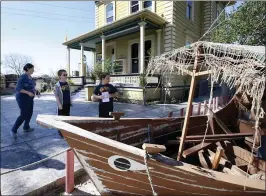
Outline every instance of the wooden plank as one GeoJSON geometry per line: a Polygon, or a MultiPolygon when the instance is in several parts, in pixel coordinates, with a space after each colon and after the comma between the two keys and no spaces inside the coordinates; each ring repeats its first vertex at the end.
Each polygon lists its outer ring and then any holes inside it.
{"type": "Polygon", "coordinates": [[[123,112],[111,112],[108,114],[114,117],[114,120],[120,120],[121,116],[124,116],[125,113],[123,112]]]}
{"type": "Polygon", "coordinates": [[[207,169],[211,169],[212,163],[211,165],[211,160],[210,156],[206,155],[205,151],[204,150],[200,150],[198,153],[200,164],[201,162],[202,167],[207,169]]]}
{"type": "Polygon", "coordinates": [[[150,143],[154,143],[154,130],[152,125],[150,123],[148,126],[148,131],[150,134],[150,143]]]}
{"type": "Polygon", "coordinates": [[[144,143],[142,146],[142,147],[147,153],[152,154],[156,154],[161,152],[165,152],[166,151],[166,147],[164,145],[150,144],[144,143]]]}
{"type": "MultiPolygon", "coordinates": [[[[207,135],[206,134],[205,139],[215,139],[230,138],[236,138],[240,137],[244,138],[248,136],[253,136],[253,133],[234,133],[232,134],[223,134],[207,135]]],[[[186,140],[199,140],[204,138],[204,135],[190,135],[192,136],[188,136],[187,135],[186,140]]],[[[177,137],[178,140],[182,138],[178,137],[177,137]]]]}
{"type": "Polygon", "coordinates": [[[244,171],[239,168],[235,165],[232,165],[231,170],[233,173],[233,174],[245,177],[247,176],[247,177],[251,176],[244,171]]]}
{"type": "Polygon", "coordinates": [[[195,75],[197,71],[197,68],[199,51],[197,51],[194,64],[192,77],[190,86],[190,90],[189,94],[188,101],[187,111],[185,116],[183,128],[182,132],[181,141],[179,146],[178,157],[177,155],[177,160],[180,160],[182,156],[182,154],[184,147],[184,142],[186,138],[188,128],[190,117],[191,110],[192,108],[192,104],[194,96],[196,84],[196,79],[195,75]]]}
{"type": "Polygon", "coordinates": [[[216,170],[217,169],[220,162],[222,156],[224,152],[223,148],[219,147],[218,147],[215,154],[214,159],[212,161],[212,169],[216,170]]]}
{"type": "MultiPolygon", "coordinates": [[[[208,138],[203,141],[207,142],[215,142],[229,140],[240,140],[244,138],[242,137],[237,137],[235,138],[216,138],[208,139],[208,138]]],[[[200,139],[187,139],[187,137],[185,143],[200,143],[204,140],[200,139]]],[[[169,140],[164,144],[167,145],[176,145],[180,143],[180,140],[169,140]]]]}
{"type": "Polygon", "coordinates": [[[195,76],[202,76],[209,75],[213,72],[210,70],[206,70],[208,71],[202,71],[195,74],[195,76]]]}
{"type": "Polygon", "coordinates": [[[186,69],[178,68],[179,70],[191,76],[193,75],[193,72],[190,71],[186,69]]]}
{"type": "Polygon", "coordinates": [[[254,157],[255,156],[251,156],[251,152],[248,151],[238,146],[233,146],[233,150],[235,155],[236,156],[240,158],[248,163],[250,160],[251,158],[251,165],[255,166],[256,167],[265,172],[266,172],[266,161],[262,160],[259,159],[254,157]]]}
{"type": "Polygon", "coordinates": [[[206,142],[202,144],[203,143],[201,143],[190,148],[185,150],[183,153],[183,155],[185,158],[196,153],[201,150],[206,148],[213,144],[212,142],[206,142]]]}
{"type": "Polygon", "coordinates": [[[206,107],[209,111],[210,112],[211,112],[217,123],[222,129],[225,133],[230,134],[232,133],[226,126],[216,115],[207,105],[206,107]]]}

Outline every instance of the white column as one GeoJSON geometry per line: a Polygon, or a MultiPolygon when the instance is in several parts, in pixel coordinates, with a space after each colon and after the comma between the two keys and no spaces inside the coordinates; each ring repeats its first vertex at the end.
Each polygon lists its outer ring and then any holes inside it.
{"type": "Polygon", "coordinates": [[[93,66],[94,68],[97,62],[96,53],[96,51],[93,51],[93,60],[94,64],[93,62],[93,66]]]}
{"type": "Polygon", "coordinates": [[[157,35],[157,55],[160,55],[161,53],[161,35],[162,29],[158,29],[157,31],[156,29],[157,35]]]}
{"type": "Polygon", "coordinates": [[[105,56],[105,36],[103,35],[101,36],[102,40],[102,71],[106,71],[104,70],[105,56]]]}
{"type": "Polygon", "coordinates": [[[71,76],[70,69],[70,49],[71,48],[67,47],[67,65],[66,70],[69,76],[71,76]]]}
{"type": "MultiPolygon", "coordinates": [[[[144,2],[142,1],[138,1],[139,3],[139,9],[140,11],[143,10],[144,6],[143,7],[144,2]]],[[[152,3],[153,3],[153,2],[152,1],[152,3]]]]}
{"type": "Polygon", "coordinates": [[[84,74],[84,63],[83,59],[84,53],[84,47],[83,43],[80,44],[81,48],[80,61],[80,72],[79,76],[84,76],[85,72],[84,74]]]}
{"type": "Polygon", "coordinates": [[[146,22],[141,22],[139,23],[140,29],[140,53],[139,68],[139,73],[143,73],[144,71],[145,59],[145,55],[144,57],[145,53],[145,28],[146,22]]]}

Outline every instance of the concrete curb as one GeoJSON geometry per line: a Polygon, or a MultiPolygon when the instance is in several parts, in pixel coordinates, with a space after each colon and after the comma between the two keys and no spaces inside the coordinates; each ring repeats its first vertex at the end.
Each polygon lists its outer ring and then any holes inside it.
{"type": "MultiPolygon", "coordinates": [[[[24,195],[32,196],[45,195],[49,194],[49,192],[53,192],[52,191],[61,187],[63,189],[64,189],[65,181],[65,176],[60,178],[59,178],[56,180],[35,190],[30,192],[24,195]]],[[[85,170],[82,168],[81,168],[74,172],[74,176],[75,180],[79,177],[85,174],[85,170]]]]}

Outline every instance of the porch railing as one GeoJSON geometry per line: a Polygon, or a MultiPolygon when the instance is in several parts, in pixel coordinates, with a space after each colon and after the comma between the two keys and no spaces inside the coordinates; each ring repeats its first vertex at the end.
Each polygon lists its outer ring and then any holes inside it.
{"type": "MultiPolygon", "coordinates": [[[[124,74],[120,75],[111,75],[110,79],[110,83],[117,84],[133,86],[140,86],[141,79],[140,78],[140,74],[129,74],[127,75],[124,74]]],[[[160,80],[160,76],[157,75],[155,76],[156,75],[147,77],[147,86],[157,86],[159,84],[160,80]]]]}

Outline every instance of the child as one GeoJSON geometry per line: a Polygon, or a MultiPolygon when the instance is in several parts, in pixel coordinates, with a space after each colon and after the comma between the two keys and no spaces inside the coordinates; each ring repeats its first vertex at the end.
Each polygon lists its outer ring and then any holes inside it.
{"type": "Polygon", "coordinates": [[[101,78],[100,76],[101,82],[95,89],[92,97],[99,100],[99,117],[107,118],[111,118],[111,116],[109,114],[109,112],[113,112],[113,98],[117,96],[117,90],[113,85],[109,84],[110,80],[110,75],[108,74],[102,74],[101,78]]]}
{"type": "MultiPolygon", "coordinates": [[[[67,81],[67,72],[64,70],[62,69],[58,71],[58,74],[59,80],[56,84],[54,89],[54,93],[55,95],[58,108],[57,113],[58,111],[58,115],[66,116],[70,116],[70,108],[72,104],[71,101],[71,96],[70,87],[67,81]]],[[[59,134],[62,138],[62,135],[60,131],[58,131],[59,134]]]]}

